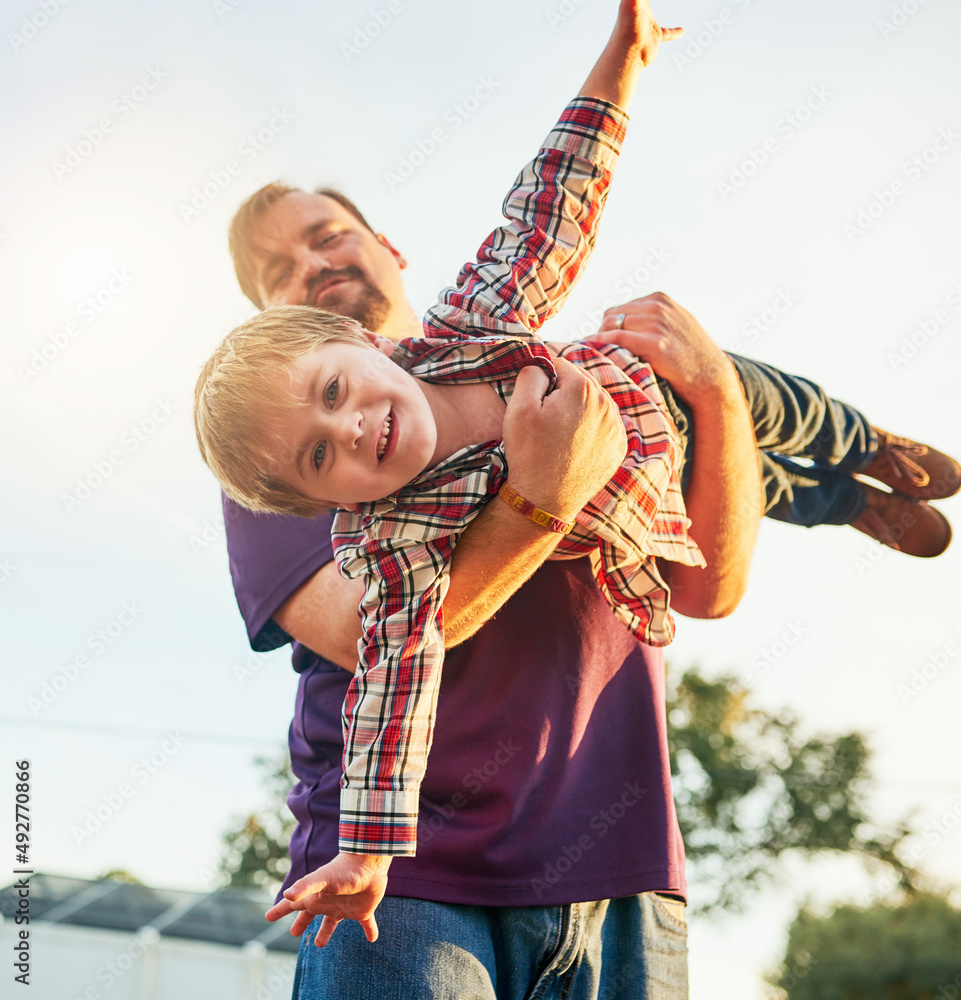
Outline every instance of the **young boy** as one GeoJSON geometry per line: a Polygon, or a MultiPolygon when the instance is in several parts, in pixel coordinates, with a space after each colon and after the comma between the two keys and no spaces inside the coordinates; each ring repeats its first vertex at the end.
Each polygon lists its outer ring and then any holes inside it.
{"type": "MultiPolygon", "coordinates": [[[[604,344],[543,345],[532,336],[561,305],[590,253],[594,223],[579,209],[603,204],[614,159],[594,134],[573,137],[586,117],[603,113],[617,120],[617,109],[575,99],[533,162],[522,172],[504,208],[510,224],[496,230],[424,319],[426,338],[395,343],[364,330],[354,321],[301,306],[267,310],[230,334],[207,364],[198,382],[195,414],[199,447],[229,496],[250,508],[311,516],[324,507],[337,507],[332,538],[343,575],[364,578],[362,653],[344,708],[346,738],[340,824],[340,856],[318,871],[333,880],[350,866],[350,855],[389,857],[414,854],[419,785],[429,751],[443,649],[442,605],[457,535],[495,494],[546,528],[566,535],[558,547],[561,557],[592,552],[599,584],[624,622],[645,642],[665,645],[673,635],[667,594],[654,557],[704,564],[688,532],[679,483],[683,446],[652,369],[620,348],[604,344]],[[625,461],[606,487],[578,516],[576,526],[540,510],[511,492],[500,439],[516,379],[536,379],[547,393],[571,363],[584,367],[596,377],[621,409],[627,440],[625,461]]],[[[894,443],[879,453],[877,434],[859,413],[830,400],[819,418],[798,421],[806,432],[790,442],[791,454],[852,472],[877,463],[876,474],[885,480],[884,458],[913,448],[894,443]]],[[[925,503],[898,499],[898,520],[878,506],[885,530],[903,526],[902,509],[923,522],[922,537],[911,536],[916,554],[937,555],[951,538],[946,520],[925,503]]],[[[732,358],[753,404],[775,409],[784,396],[771,390],[770,369],[732,358]]],[[[961,485],[961,468],[944,456],[928,451],[915,457],[941,480],[932,496],[948,496],[961,485]]],[[[850,478],[850,519],[863,517],[872,489],[850,478]]],[[[797,399],[824,397],[804,389],[812,384],[774,373],[797,399]]]]}

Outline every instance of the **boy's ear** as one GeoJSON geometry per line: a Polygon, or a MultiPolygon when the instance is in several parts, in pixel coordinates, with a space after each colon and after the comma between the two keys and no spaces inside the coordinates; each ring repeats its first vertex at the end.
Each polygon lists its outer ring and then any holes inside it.
{"type": "Polygon", "coordinates": [[[370,345],[383,354],[389,357],[393,352],[396,346],[392,340],[383,336],[364,329],[362,332],[364,336],[368,341],[370,345]]]}

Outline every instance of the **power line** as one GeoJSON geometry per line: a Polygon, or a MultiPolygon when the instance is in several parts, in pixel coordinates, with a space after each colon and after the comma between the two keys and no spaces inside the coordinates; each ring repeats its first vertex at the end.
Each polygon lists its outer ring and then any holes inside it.
{"type": "Polygon", "coordinates": [[[110,725],[99,723],[89,723],[60,720],[29,719],[23,717],[0,715],[0,722],[25,728],[33,728],[80,732],[124,738],[130,737],[141,738],[149,736],[166,737],[172,728],[189,739],[199,743],[261,745],[265,744],[286,745],[286,739],[261,736],[249,736],[219,733],[213,733],[169,727],[165,730],[142,727],[110,725]]]}

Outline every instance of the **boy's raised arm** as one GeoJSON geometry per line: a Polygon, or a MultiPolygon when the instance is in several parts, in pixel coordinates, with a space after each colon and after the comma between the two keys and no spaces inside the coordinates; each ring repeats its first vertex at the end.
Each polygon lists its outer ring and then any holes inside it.
{"type": "Polygon", "coordinates": [[[654,60],[661,42],[681,38],[684,28],[661,28],[656,21],[650,8],[649,0],[621,0],[616,23],[610,39],[587,79],[578,96],[604,100],[626,110],[631,102],[641,70],[654,60]]]}
{"type": "MultiPolygon", "coordinates": [[[[615,29],[577,99],[569,106],[538,159],[526,169],[534,172],[537,195],[524,209],[525,193],[512,192],[507,203],[522,207],[509,217],[510,225],[494,232],[482,248],[476,264],[466,266],[456,289],[450,289],[425,322],[425,332],[458,333],[531,333],[563,301],[592,246],[594,230],[626,123],[621,107],[629,102],[641,71],[654,56],[661,40],[679,36],[679,29],[661,30],[652,17],[648,0],[621,0],[615,29]],[[569,179],[581,188],[565,192],[564,183],[569,179]],[[573,252],[577,267],[563,265],[573,252]]],[[[374,912],[384,891],[390,856],[344,853],[298,881],[266,915],[272,920],[299,910],[293,931],[302,932],[315,914],[326,917],[315,943],[325,945],[341,919],[357,919],[371,941],[377,934],[374,912]]],[[[579,481],[576,485],[537,472],[531,462],[531,483],[516,482],[537,505],[560,512],[582,507],[612,475],[622,460],[624,448],[615,441],[610,450],[610,467],[595,465],[596,482],[579,481]]],[[[573,369],[565,374],[572,387],[538,400],[543,391],[530,384],[518,401],[535,410],[550,411],[566,401],[582,404],[591,394],[573,369]]],[[[552,550],[557,539],[537,528],[537,557],[522,576],[509,581],[498,575],[498,593],[485,592],[487,614],[493,614],[552,550]]],[[[620,418],[594,399],[594,410],[607,411],[608,422],[623,434],[620,418]]],[[[505,555],[489,542],[484,558],[502,564],[505,555]]],[[[516,437],[518,453],[532,429],[529,423],[516,437]]],[[[469,530],[459,544],[477,557],[469,530]]],[[[504,507],[522,530],[530,533],[530,525],[504,507]]],[[[512,456],[512,447],[505,424],[505,445],[512,456]]],[[[525,464],[518,461],[512,480],[525,464]]]]}

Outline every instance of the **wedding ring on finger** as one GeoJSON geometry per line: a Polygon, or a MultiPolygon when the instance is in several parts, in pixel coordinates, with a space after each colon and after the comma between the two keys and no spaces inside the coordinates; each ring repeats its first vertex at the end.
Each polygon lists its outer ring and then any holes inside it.
{"type": "Polygon", "coordinates": [[[614,325],[616,329],[623,329],[626,317],[626,313],[620,313],[616,315],[614,325]]]}

